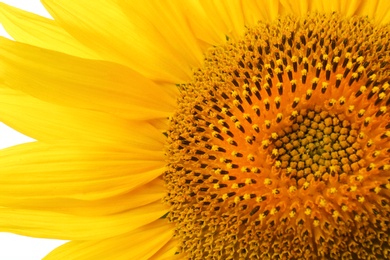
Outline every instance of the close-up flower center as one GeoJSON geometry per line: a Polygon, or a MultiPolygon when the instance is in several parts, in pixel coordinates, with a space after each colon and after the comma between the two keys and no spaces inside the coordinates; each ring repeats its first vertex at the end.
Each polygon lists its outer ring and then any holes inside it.
{"type": "Polygon", "coordinates": [[[227,39],[225,44],[213,47],[205,54],[203,67],[194,70],[192,81],[179,85],[178,107],[171,119],[167,137],[166,154],[168,169],[164,176],[167,192],[164,200],[171,207],[167,218],[177,226],[175,236],[180,239],[179,253],[185,254],[191,259],[378,259],[390,257],[389,225],[390,221],[389,199],[390,195],[390,129],[388,109],[389,103],[389,26],[376,26],[366,17],[343,18],[336,14],[325,15],[314,13],[300,18],[292,16],[281,17],[272,23],[261,23],[247,30],[240,40],[227,39]]]}

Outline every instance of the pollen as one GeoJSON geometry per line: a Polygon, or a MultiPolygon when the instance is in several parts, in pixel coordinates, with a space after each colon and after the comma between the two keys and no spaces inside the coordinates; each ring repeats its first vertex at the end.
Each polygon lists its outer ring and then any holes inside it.
{"type": "Polygon", "coordinates": [[[261,22],[256,26],[248,29],[242,37],[211,48],[205,53],[203,66],[194,70],[192,80],[179,86],[180,94],[176,111],[170,120],[165,151],[167,162],[167,169],[164,175],[167,191],[164,200],[170,208],[167,219],[175,225],[175,235],[180,242],[178,249],[181,259],[390,259],[390,117],[388,108],[390,104],[390,63],[389,26],[376,26],[366,17],[341,18],[337,13],[326,15],[316,13],[301,17],[286,16],[268,24],[261,22]]]}

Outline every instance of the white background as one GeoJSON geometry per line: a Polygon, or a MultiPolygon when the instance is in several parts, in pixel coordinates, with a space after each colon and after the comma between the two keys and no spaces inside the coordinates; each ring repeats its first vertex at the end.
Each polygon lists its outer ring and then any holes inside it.
{"type": "MultiPolygon", "coordinates": [[[[65,241],[46,239],[29,238],[12,234],[0,232],[0,260],[40,260],[49,252],[58,246],[64,243],[65,241]]],[[[20,134],[1,123],[1,114],[0,116],[0,149],[17,144],[32,141],[32,139],[20,134]]],[[[39,0],[0,0],[1,2],[23,9],[48,17],[49,15],[39,2],[39,0]]],[[[9,37],[3,29],[0,25],[0,35],[3,36],[9,37]]]]}

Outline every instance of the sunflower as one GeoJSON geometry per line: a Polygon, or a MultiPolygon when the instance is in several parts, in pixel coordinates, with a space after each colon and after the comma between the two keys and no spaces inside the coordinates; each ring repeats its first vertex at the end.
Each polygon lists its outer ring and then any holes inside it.
{"type": "Polygon", "coordinates": [[[54,19],[48,19],[0,3],[0,21],[15,41],[0,38],[0,120],[38,141],[0,150],[0,230],[28,236],[72,240],[48,254],[47,259],[388,259],[390,255],[390,117],[388,109],[390,104],[389,1],[174,1],[87,0],[71,1],[42,0],[44,5],[54,19]]]}

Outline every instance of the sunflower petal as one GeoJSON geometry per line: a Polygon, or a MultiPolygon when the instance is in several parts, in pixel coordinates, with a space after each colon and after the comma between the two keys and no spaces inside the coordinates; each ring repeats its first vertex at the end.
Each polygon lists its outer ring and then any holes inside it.
{"type": "Polygon", "coordinates": [[[0,232],[10,232],[27,236],[45,238],[51,238],[71,240],[91,240],[102,239],[120,235],[131,231],[141,227],[158,219],[166,213],[166,207],[159,201],[153,203],[126,211],[121,213],[104,216],[82,216],[66,214],[48,211],[19,209],[13,208],[0,208],[0,232]]]}
{"type": "Polygon", "coordinates": [[[155,1],[143,1],[123,0],[119,0],[119,4],[131,23],[134,25],[134,31],[141,35],[150,42],[158,42],[159,47],[171,52],[180,61],[182,61],[182,66],[200,67],[203,59],[203,53],[187,21],[194,18],[188,16],[186,10],[183,10],[183,1],[171,1],[167,2],[155,1]]]}
{"type": "Polygon", "coordinates": [[[175,104],[175,98],[162,88],[135,72],[123,66],[103,61],[88,60],[23,44],[0,38],[0,79],[5,86],[20,90],[46,101],[62,105],[110,113],[124,118],[142,120],[167,117],[172,111],[175,104]]]}
{"type": "Polygon", "coordinates": [[[173,235],[172,227],[165,219],[159,219],[130,233],[120,236],[107,239],[100,241],[74,241],[67,243],[56,249],[44,258],[44,260],[52,260],[71,259],[75,260],[80,259],[111,259],[122,260],[135,259],[139,260],[148,259],[154,255],[158,250],[166,245],[171,239],[173,235]]]}
{"type": "MultiPolygon", "coordinates": [[[[183,65],[182,61],[162,45],[155,42],[151,42],[144,38],[142,34],[138,34],[133,24],[129,22],[127,18],[123,13],[121,8],[113,1],[103,0],[96,1],[80,0],[76,3],[71,1],[66,1],[44,0],[43,3],[46,8],[59,24],[68,31],[71,35],[91,49],[95,50],[107,60],[114,61],[126,65],[148,77],[155,80],[176,83],[188,79],[191,72],[189,66],[183,65]]],[[[134,6],[143,4],[143,1],[138,2],[133,2],[134,6]]]]}
{"type": "Polygon", "coordinates": [[[352,0],[347,2],[335,0],[324,1],[320,0],[315,0],[311,2],[313,6],[312,9],[315,11],[325,12],[329,13],[334,12],[339,12],[344,15],[348,16],[352,16],[358,14],[358,10],[359,6],[365,1],[357,0],[352,0]]]}
{"type": "Polygon", "coordinates": [[[280,0],[281,5],[285,8],[286,12],[293,13],[297,15],[305,15],[308,11],[312,10],[311,3],[312,5],[312,1],[304,0],[298,0],[293,2],[286,0],[280,0]]]}
{"type": "Polygon", "coordinates": [[[271,0],[267,1],[242,1],[244,13],[246,18],[247,23],[252,26],[256,25],[260,21],[267,21],[269,22],[275,20],[279,16],[285,14],[285,10],[282,5],[280,0],[271,0]]]}
{"type": "Polygon", "coordinates": [[[384,0],[374,0],[372,1],[362,1],[362,5],[360,9],[359,10],[359,14],[362,15],[366,15],[378,23],[386,24],[390,22],[390,1],[384,0]]]}
{"type": "Polygon", "coordinates": [[[226,36],[234,38],[240,37],[245,31],[247,26],[253,26],[260,20],[272,21],[285,11],[284,10],[279,0],[261,1],[242,1],[238,0],[230,1],[228,6],[222,2],[205,0],[203,1],[180,1],[180,4],[175,4],[180,7],[182,12],[187,14],[187,20],[195,36],[199,39],[211,45],[216,45],[226,40],[226,36]]]}
{"type": "Polygon", "coordinates": [[[204,7],[200,1],[180,1],[178,0],[175,7],[180,8],[181,12],[185,13],[187,17],[187,21],[195,37],[199,40],[199,44],[205,52],[211,45],[216,45],[221,43],[225,41],[227,33],[219,29],[217,24],[213,23],[205,10],[204,7]]]}
{"type": "Polygon", "coordinates": [[[53,50],[84,58],[99,59],[99,55],[84,46],[76,40],[63,29],[56,24],[56,21],[7,5],[3,3],[0,3],[0,20],[6,31],[17,41],[37,46],[39,47],[53,50]]]}
{"type": "Polygon", "coordinates": [[[34,198],[50,198],[54,197],[90,200],[101,199],[126,193],[149,182],[162,174],[164,170],[163,152],[148,150],[140,148],[126,149],[120,146],[108,146],[67,141],[48,144],[37,142],[23,144],[0,151],[0,183],[1,197],[34,198]]]}
{"type": "Polygon", "coordinates": [[[177,254],[178,250],[179,241],[177,238],[173,237],[172,237],[169,242],[165,244],[162,248],[151,257],[150,256],[149,260],[170,260],[183,259],[184,255],[182,254],[177,254]]]}
{"type": "MultiPolygon", "coordinates": [[[[55,139],[66,140],[81,140],[97,142],[103,142],[126,143],[131,140],[131,132],[135,127],[135,123],[132,123],[127,120],[104,113],[96,111],[75,108],[65,107],[43,101],[27,95],[19,91],[0,86],[0,120],[18,131],[39,141],[49,141],[55,139]]],[[[160,120],[162,125],[165,121],[160,120]]],[[[137,128],[142,126],[138,123],[137,128]]]]}
{"type": "Polygon", "coordinates": [[[244,23],[244,15],[240,1],[236,0],[232,1],[227,5],[223,2],[217,1],[206,1],[201,1],[201,3],[209,21],[212,24],[221,32],[230,37],[236,38],[242,35],[245,30],[244,23]]]}
{"type": "MultiPolygon", "coordinates": [[[[344,1],[332,0],[326,1],[318,0],[314,0],[310,2],[311,6],[311,11],[327,12],[328,13],[334,12],[338,12],[346,16],[351,16],[356,15],[367,16],[372,19],[377,23],[385,24],[390,22],[390,1],[384,0],[372,0],[374,1],[367,0],[363,1],[359,0],[344,1]]],[[[284,3],[288,3],[290,6],[295,6],[288,2],[289,1],[284,1],[284,3]]]]}
{"type": "Polygon", "coordinates": [[[17,196],[4,196],[0,195],[0,205],[5,207],[12,208],[49,211],[80,216],[102,216],[116,214],[152,203],[161,201],[165,193],[165,189],[162,179],[158,178],[129,192],[124,194],[120,194],[115,196],[102,199],[92,200],[87,200],[57,197],[53,193],[53,196],[46,198],[36,197],[21,198],[17,196]]]}

